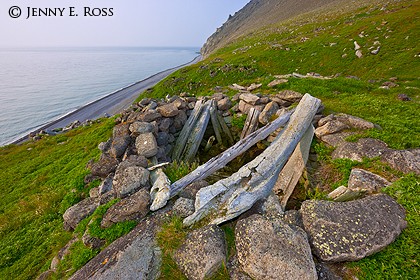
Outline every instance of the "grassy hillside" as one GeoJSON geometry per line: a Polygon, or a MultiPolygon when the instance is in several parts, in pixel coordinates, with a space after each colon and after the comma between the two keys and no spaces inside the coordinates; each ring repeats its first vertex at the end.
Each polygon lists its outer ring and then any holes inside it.
{"type": "MultiPolygon", "coordinates": [[[[420,76],[420,46],[418,38],[420,31],[420,1],[400,1],[387,5],[371,5],[369,1],[357,1],[331,9],[326,13],[311,13],[285,22],[272,25],[241,38],[212,54],[204,61],[176,72],[149,91],[146,95],[159,97],[187,92],[197,95],[212,95],[216,86],[220,86],[230,94],[236,93],[227,87],[233,83],[245,85],[257,82],[263,83],[261,93],[275,93],[283,89],[292,89],[303,93],[307,92],[322,99],[327,112],[344,112],[364,118],[382,126],[381,130],[375,129],[353,138],[367,136],[381,139],[395,149],[420,148],[420,116],[419,112],[420,76]],[[324,76],[337,76],[332,80],[300,79],[290,78],[289,82],[273,88],[266,87],[277,75],[292,73],[317,72],[324,76]],[[381,84],[392,79],[399,86],[391,89],[380,89],[381,84]],[[355,57],[354,40],[361,46],[362,58],[355,57]],[[403,93],[410,97],[412,101],[404,102],[396,97],[403,93]],[[369,48],[381,46],[378,55],[371,55],[369,48]]],[[[52,258],[72,236],[62,230],[62,212],[88,193],[90,186],[86,188],[83,179],[87,172],[85,166],[88,160],[99,155],[97,144],[111,136],[113,120],[106,120],[101,123],[37,142],[0,148],[0,177],[2,197],[0,207],[0,279],[32,279],[48,268],[52,258]]],[[[419,246],[420,242],[418,231],[420,227],[420,185],[418,176],[400,174],[373,162],[357,163],[345,161],[332,161],[328,156],[329,151],[318,145],[317,150],[330,168],[344,178],[352,166],[362,166],[369,169],[379,170],[386,175],[401,178],[385,191],[393,196],[406,208],[409,227],[396,242],[382,252],[349,266],[349,274],[355,274],[361,279],[415,279],[420,272],[419,246]]],[[[94,254],[81,248],[79,252],[85,252],[83,262],[94,254]]],[[[84,263],[79,259],[75,266],[79,266],[84,263]]]]}
{"type": "Polygon", "coordinates": [[[107,140],[111,135],[113,124],[113,120],[106,120],[101,123],[72,131],[66,134],[54,137],[49,137],[38,142],[27,143],[17,146],[11,146],[0,148],[0,179],[1,183],[0,224],[0,279],[35,279],[40,273],[48,268],[52,259],[57,253],[71,238],[71,234],[64,231],[62,215],[66,209],[88,194],[89,188],[85,188],[84,177],[88,172],[85,168],[87,162],[92,158],[99,156],[98,143],[107,140]]]}

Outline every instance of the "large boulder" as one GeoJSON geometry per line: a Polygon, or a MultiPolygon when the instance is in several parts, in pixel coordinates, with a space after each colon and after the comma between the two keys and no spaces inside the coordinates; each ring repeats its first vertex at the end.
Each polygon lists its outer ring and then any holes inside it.
{"type": "Polygon", "coordinates": [[[158,150],[158,147],[155,136],[151,133],[150,132],[148,133],[140,134],[136,139],[136,146],[138,155],[145,156],[147,159],[156,155],[158,150]]]}
{"type": "Polygon", "coordinates": [[[275,280],[286,279],[317,279],[314,261],[313,261],[309,244],[305,232],[301,229],[297,227],[292,227],[279,219],[271,221],[257,214],[256,214],[238,222],[235,231],[235,240],[239,262],[243,271],[254,279],[271,279],[275,280]]]}
{"type": "Polygon", "coordinates": [[[226,247],[223,230],[214,225],[211,225],[206,227],[201,228],[190,233],[181,247],[176,252],[174,256],[175,261],[181,270],[187,277],[188,279],[195,280],[202,280],[211,277],[226,261],[226,247]]]}
{"type": "Polygon", "coordinates": [[[105,214],[102,220],[101,225],[102,228],[106,228],[111,226],[116,223],[131,220],[136,220],[138,221],[146,216],[149,211],[150,202],[151,202],[149,193],[147,189],[143,188],[141,190],[111,206],[105,214]]]}
{"type": "Polygon", "coordinates": [[[83,280],[87,279],[94,280],[105,280],[124,279],[128,280],[141,279],[158,279],[162,260],[162,254],[156,240],[156,234],[161,226],[162,222],[170,209],[167,207],[144,219],[128,234],[118,239],[99,253],[96,257],[89,261],[86,265],[71,276],[70,280],[83,280]]]}
{"type": "Polygon", "coordinates": [[[385,194],[380,194],[367,197],[363,199],[347,202],[334,202],[315,200],[309,200],[304,202],[300,210],[305,230],[308,234],[309,238],[314,254],[323,261],[330,262],[356,261],[380,251],[395,240],[407,225],[405,218],[405,211],[395,200],[385,194]]]}
{"type": "Polygon", "coordinates": [[[121,163],[117,169],[113,181],[113,189],[115,190],[118,197],[125,197],[140,190],[141,188],[149,186],[149,176],[150,174],[148,170],[142,167],[131,164],[125,164],[121,163]]]}
{"type": "Polygon", "coordinates": [[[89,197],[67,209],[63,215],[64,225],[64,229],[68,231],[74,230],[79,223],[85,218],[92,214],[99,205],[99,201],[97,199],[91,198],[89,197]]]}

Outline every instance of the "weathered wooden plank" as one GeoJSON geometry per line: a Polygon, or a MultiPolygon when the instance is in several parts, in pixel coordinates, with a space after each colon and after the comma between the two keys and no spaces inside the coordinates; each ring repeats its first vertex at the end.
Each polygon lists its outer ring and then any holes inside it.
{"type": "Polygon", "coordinates": [[[215,135],[216,139],[220,145],[223,141],[221,134],[222,134],[222,130],[221,126],[217,117],[218,112],[217,111],[217,106],[215,100],[212,100],[211,102],[210,111],[210,115],[211,121],[215,135]]]}
{"type": "Polygon", "coordinates": [[[233,145],[234,143],[234,139],[230,130],[226,124],[223,118],[220,114],[217,114],[217,117],[219,121],[219,125],[220,124],[224,135],[227,140],[229,145],[233,145]]]}
{"type": "Polygon", "coordinates": [[[240,139],[242,139],[244,138],[256,130],[257,130],[259,121],[258,119],[261,112],[253,107],[252,107],[249,112],[242,131],[240,139]]]}
{"type": "Polygon", "coordinates": [[[195,123],[190,130],[190,134],[186,142],[184,150],[180,158],[181,161],[190,162],[194,160],[199,147],[202,140],[208,124],[210,119],[210,109],[211,101],[207,101],[204,105],[201,113],[198,119],[195,123]]]}
{"type": "Polygon", "coordinates": [[[219,181],[212,185],[199,190],[196,196],[195,212],[184,220],[184,225],[191,225],[210,213],[215,212],[210,223],[215,224],[219,224],[234,218],[251,208],[256,201],[269,195],[272,190],[280,172],[311,124],[314,117],[322,101],[307,94],[306,94],[302,99],[290,119],[289,123],[278,138],[260,155],[252,161],[240,168],[238,172],[227,178],[219,181]]]}
{"type": "Polygon", "coordinates": [[[172,154],[172,160],[179,160],[181,156],[184,151],[186,143],[190,134],[191,130],[195,124],[198,120],[204,105],[202,100],[198,100],[196,103],[192,113],[188,119],[186,124],[184,126],[174,146],[172,154]]]}

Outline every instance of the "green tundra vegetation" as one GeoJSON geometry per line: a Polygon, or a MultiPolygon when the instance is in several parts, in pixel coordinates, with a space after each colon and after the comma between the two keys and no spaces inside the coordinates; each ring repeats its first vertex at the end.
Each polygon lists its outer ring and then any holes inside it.
{"type": "MultiPolygon", "coordinates": [[[[328,17],[314,14],[302,15],[295,19],[269,26],[240,38],[196,64],[179,70],[139,97],[162,97],[187,92],[194,95],[212,95],[216,86],[222,87],[230,95],[236,94],[228,86],[234,83],[242,85],[263,83],[260,93],[270,95],[286,88],[321,98],[325,107],[324,113],[343,112],[363,118],[379,125],[382,129],[373,129],[347,139],[352,142],[362,137],[372,137],[382,140],[395,149],[420,148],[420,118],[419,111],[420,77],[420,51],[418,37],[420,29],[420,1],[398,1],[383,8],[367,5],[346,13],[329,13],[328,17]],[[314,72],[335,78],[329,80],[288,78],[288,82],[272,88],[266,86],[278,75],[294,73],[304,74],[314,72]],[[383,90],[380,85],[391,79],[399,86],[383,90]],[[355,55],[354,40],[360,45],[363,57],[359,58],[355,55]],[[405,94],[412,100],[404,102],[397,98],[399,94],[405,94]],[[381,48],[376,55],[370,54],[369,48],[381,48]]],[[[62,215],[66,209],[88,195],[89,189],[96,186],[98,181],[85,186],[84,178],[89,172],[85,167],[90,159],[99,157],[98,144],[111,136],[114,119],[107,119],[95,124],[42,140],[0,148],[0,177],[2,197],[0,207],[0,279],[32,279],[49,268],[52,258],[72,238],[72,234],[64,231],[62,215]]],[[[353,274],[360,279],[416,279],[420,273],[420,179],[417,175],[399,173],[375,159],[358,162],[330,159],[331,149],[314,140],[313,149],[318,155],[322,167],[317,174],[310,174],[312,188],[301,192],[301,199],[325,197],[325,193],[347,181],[351,168],[358,166],[373,171],[395,182],[383,191],[396,199],[407,211],[408,227],[395,242],[382,251],[358,262],[345,264],[349,280],[353,274]]],[[[179,246],[186,234],[179,218],[175,217],[166,223],[158,237],[163,253],[162,279],[175,279],[170,277],[180,274],[171,258],[172,251],[179,246]]],[[[108,244],[131,229],[135,224],[121,224],[103,232],[99,227],[101,216],[116,200],[96,210],[94,214],[79,225],[75,234],[82,234],[87,227],[92,235],[106,239],[108,244]]],[[[76,242],[70,255],[61,263],[55,278],[65,278],[98,253],[76,242]]],[[[170,180],[175,180],[185,172],[176,169],[189,170],[183,163],[174,163],[170,180]]],[[[233,228],[224,226],[230,253],[234,248],[233,228]]],[[[224,269],[217,275],[217,279],[225,279],[229,276],[224,269]]],[[[236,119],[238,127],[244,121],[236,119]]]]}

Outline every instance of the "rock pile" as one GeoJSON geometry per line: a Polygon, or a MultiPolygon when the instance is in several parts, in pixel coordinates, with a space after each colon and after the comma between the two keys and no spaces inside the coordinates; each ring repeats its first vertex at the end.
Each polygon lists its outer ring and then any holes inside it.
{"type": "MultiPolygon", "coordinates": [[[[353,169],[348,185],[340,189],[345,193],[352,192],[358,194],[350,198],[366,197],[347,202],[318,201],[312,200],[303,202],[301,209],[284,212],[284,208],[275,193],[256,203],[252,208],[230,224],[234,230],[235,253],[228,257],[226,237],[222,229],[214,224],[191,231],[182,245],[173,255],[174,261],[188,279],[204,279],[212,276],[224,263],[233,279],[316,279],[328,269],[324,263],[358,260],[379,251],[394,241],[406,226],[404,209],[389,196],[378,193],[381,188],[390,184],[387,180],[361,169],[353,169]]],[[[111,138],[97,147],[103,152],[98,162],[90,162],[88,166],[92,173],[86,177],[87,182],[99,177],[103,183],[90,191],[90,196],[67,210],[63,216],[65,229],[71,231],[85,218],[92,214],[95,209],[115,198],[121,198],[103,216],[101,227],[106,228],[116,223],[129,220],[139,221],[138,226],[131,232],[110,245],[84,267],[73,275],[71,279],[158,279],[162,256],[156,241],[156,235],[166,217],[174,214],[185,218],[194,212],[194,203],[198,190],[208,185],[206,181],[196,181],[181,191],[178,199],[161,210],[150,214],[152,176],[157,164],[171,161],[171,150],[198,99],[184,95],[163,100],[144,99],[123,113],[118,119],[111,138]]],[[[284,112],[287,107],[301,99],[303,94],[292,91],[282,91],[274,95],[267,96],[251,93],[260,86],[255,84],[248,87],[233,85],[238,92],[232,99],[219,92],[211,97],[217,104],[218,114],[229,120],[233,114],[246,114],[253,110],[258,110],[257,126],[265,125],[284,112]]],[[[345,114],[337,114],[323,117],[319,114],[314,117],[315,135],[327,144],[337,146],[338,151],[350,143],[344,140],[356,130],[376,128],[373,123],[345,114]]],[[[352,146],[350,155],[361,152],[364,156],[381,154],[388,149],[385,144],[378,144],[364,153],[352,146]]],[[[86,246],[100,248],[105,241],[90,236],[87,230],[81,239],[86,246]]],[[[72,240],[54,260],[51,269],[55,269],[75,240],[72,240]]],[[[407,168],[416,167],[415,161],[408,161],[407,168]]],[[[413,159],[420,158],[418,153],[413,159]]]]}

